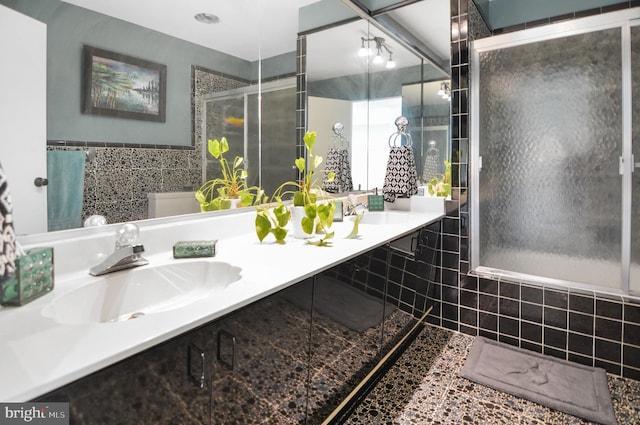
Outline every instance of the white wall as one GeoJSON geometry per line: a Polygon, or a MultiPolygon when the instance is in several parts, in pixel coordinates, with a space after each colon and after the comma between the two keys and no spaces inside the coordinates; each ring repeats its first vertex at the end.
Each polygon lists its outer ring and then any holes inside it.
{"type": "MultiPolygon", "coordinates": [[[[308,130],[317,132],[316,143],[314,147],[314,154],[319,155],[325,158],[327,154],[333,134],[332,126],[337,122],[344,124],[344,129],[343,136],[351,142],[352,138],[352,102],[343,100],[315,97],[308,97],[308,130]]],[[[354,180],[354,187],[357,188],[357,184],[354,180]]]]}
{"type": "Polygon", "coordinates": [[[3,62],[0,71],[0,161],[7,175],[10,190],[12,194],[15,232],[19,234],[47,232],[47,199],[45,187],[37,188],[33,184],[35,177],[46,177],[46,67],[47,29],[45,24],[0,5],[0,56],[3,62]]]}

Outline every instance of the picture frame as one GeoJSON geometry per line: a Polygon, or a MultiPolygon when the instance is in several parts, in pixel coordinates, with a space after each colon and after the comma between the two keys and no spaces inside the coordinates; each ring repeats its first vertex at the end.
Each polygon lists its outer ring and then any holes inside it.
{"type": "Polygon", "coordinates": [[[86,45],[83,48],[82,105],[82,113],[96,115],[138,120],[162,122],[166,122],[166,81],[167,69],[166,65],[86,45]]]}

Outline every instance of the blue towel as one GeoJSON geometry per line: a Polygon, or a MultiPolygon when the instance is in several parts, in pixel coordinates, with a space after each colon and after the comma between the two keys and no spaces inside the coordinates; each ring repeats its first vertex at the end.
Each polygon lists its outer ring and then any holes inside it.
{"type": "Polygon", "coordinates": [[[47,188],[47,202],[48,230],[51,231],[68,229],[81,227],[84,183],[84,168],[86,155],[84,151],[80,150],[71,151],[67,150],[47,151],[47,177],[49,182],[47,188]]]}

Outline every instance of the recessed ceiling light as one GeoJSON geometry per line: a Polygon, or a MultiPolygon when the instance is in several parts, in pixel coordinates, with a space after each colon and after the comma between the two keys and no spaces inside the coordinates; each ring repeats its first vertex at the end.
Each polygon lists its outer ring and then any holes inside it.
{"type": "Polygon", "coordinates": [[[193,16],[199,22],[207,24],[214,24],[219,22],[219,17],[215,15],[208,13],[199,13],[193,16]]]}

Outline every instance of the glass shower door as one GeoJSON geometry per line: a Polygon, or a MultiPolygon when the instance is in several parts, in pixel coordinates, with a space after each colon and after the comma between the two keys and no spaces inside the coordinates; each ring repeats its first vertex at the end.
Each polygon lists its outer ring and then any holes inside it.
{"type": "Polygon", "coordinates": [[[631,74],[632,126],[631,130],[632,142],[632,153],[635,161],[631,187],[632,194],[631,199],[631,248],[629,276],[630,276],[630,291],[633,293],[640,293],[640,168],[635,167],[640,165],[640,21],[636,25],[631,27],[631,74]]]}
{"type": "Polygon", "coordinates": [[[481,166],[479,176],[477,252],[474,267],[538,282],[577,283],[622,289],[621,265],[622,195],[619,161],[622,150],[622,64],[620,27],[592,32],[555,38],[512,47],[488,49],[479,53],[479,154],[481,166]]]}

